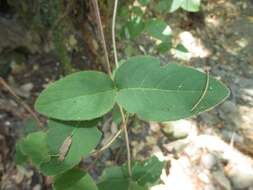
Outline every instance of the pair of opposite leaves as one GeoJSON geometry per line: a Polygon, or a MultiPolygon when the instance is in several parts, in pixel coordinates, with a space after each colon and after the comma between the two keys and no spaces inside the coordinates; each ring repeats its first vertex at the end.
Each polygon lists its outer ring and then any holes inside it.
{"type": "Polygon", "coordinates": [[[214,107],[228,97],[229,91],[222,83],[212,77],[194,69],[174,64],[169,64],[161,67],[158,59],[148,56],[138,56],[129,59],[117,69],[113,80],[107,75],[101,72],[93,71],[84,71],[75,73],[55,82],[42,92],[36,102],[35,109],[39,112],[51,118],[63,120],[89,120],[100,117],[110,111],[116,103],[117,103],[130,113],[136,113],[140,118],[145,120],[162,121],[176,120],[188,117],[210,109],[214,107]]]}

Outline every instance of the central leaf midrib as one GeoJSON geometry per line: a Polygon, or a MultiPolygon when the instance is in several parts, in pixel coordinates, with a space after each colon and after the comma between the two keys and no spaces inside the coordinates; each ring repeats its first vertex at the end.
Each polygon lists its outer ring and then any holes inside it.
{"type": "Polygon", "coordinates": [[[110,89],[112,90],[108,90],[96,93],[90,93],[82,95],[72,97],[59,99],[55,100],[51,100],[43,103],[40,103],[40,105],[44,104],[48,104],[54,102],[52,103],[64,101],[77,98],[85,96],[94,96],[100,94],[106,93],[111,91],[115,91],[117,89],[110,89]]]}
{"type": "Polygon", "coordinates": [[[203,91],[203,89],[195,90],[178,89],[174,90],[176,89],[172,90],[168,89],[169,90],[165,89],[149,88],[139,88],[133,87],[135,88],[123,88],[119,89],[119,91],[130,90],[145,91],[153,91],[168,92],[178,92],[176,93],[180,92],[184,92],[188,93],[193,92],[199,92],[203,91]]]}

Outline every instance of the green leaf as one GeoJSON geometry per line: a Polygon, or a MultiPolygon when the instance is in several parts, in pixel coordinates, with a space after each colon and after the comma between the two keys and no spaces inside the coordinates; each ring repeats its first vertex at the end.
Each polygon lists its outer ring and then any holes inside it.
{"type": "Polygon", "coordinates": [[[148,188],[146,187],[139,186],[137,183],[131,180],[127,179],[119,178],[115,178],[117,179],[110,179],[106,181],[104,181],[98,184],[98,189],[101,190],[117,190],[115,189],[120,190],[148,190],[148,188]]]}
{"type": "Polygon", "coordinates": [[[98,190],[98,189],[95,183],[91,177],[85,172],[79,169],[73,169],[69,171],[66,171],[68,172],[62,174],[55,177],[53,186],[55,190],[98,190]]]}
{"type": "Polygon", "coordinates": [[[88,156],[98,143],[101,137],[101,133],[95,126],[97,121],[89,122],[63,122],[50,120],[49,123],[48,139],[47,137],[48,144],[50,151],[51,156],[52,154],[52,159],[48,162],[43,163],[40,168],[42,172],[46,175],[50,175],[50,176],[62,173],[72,168],[80,162],[82,158],[88,156]],[[64,142],[66,138],[71,136],[72,142],[65,156],[64,160],[59,160],[59,155],[60,149],[64,142]]]}
{"type": "Polygon", "coordinates": [[[137,6],[133,6],[131,10],[131,12],[138,16],[142,17],[144,13],[141,8],[137,6]]]}
{"type": "Polygon", "coordinates": [[[100,72],[92,71],[86,71],[82,72],[78,72],[70,75],[62,79],[51,84],[47,89],[42,92],[37,100],[35,105],[35,109],[42,114],[52,118],[63,120],[88,120],[100,117],[106,113],[111,110],[115,102],[116,91],[114,87],[113,82],[106,74],[100,72]]]}
{"type": "Polygon", "coordinates": [[[229,94],[229,90],[219,81],[211,77],[210,78],[207,91],[204,97],[193,111],[193,108],[200,99],[204,92],[207,81],[207,74],[198,71],[194,69],[174,64],[168,64],[164,66],[160,66],[159,60],[152,57],[138,56],[130,59],[118,68],[115,74],[115,82],[118,89],[119,90],[117,98],[117,102],[126,109],[129,113],[137,113],[139,117],[146,120],[163,121],[176,120],[192,116],[212,108],[216,106],[227,98],[229,94]]]}
{"type": "Polygon", "coordinates": [[[137,37],[144,31],[145,25],[143,22],[141,17],[137,16],[128,21],[124,27],[123,28],[123,33],[126,39],[133,39],[137,37]]]}
{"type": "Polygon", "coordinates": [[[159,161],[156,157],[152,157],[151,159],[147,160],[144,162],[134,161],[132,167],[132,178],[128,177],[128,175],[127,164],[122,165],[121,167],[117,166],[106,168],[104,171],[100,181],[98,184],[99,190],[119,189],[126,190],[147,190],[149,184],[152,185],[157,182],[160,178],[161,173],[164,166],[164,163],[159,161]]]}
{"type": "Polygon", "coordinates": [[[170,7],[169,10],[169,12],[173,12],[176,11],[179,7],[180,9],[181,4],[182,6],[183,1],[186,1],[184,0],[167,0],[170,7]]]}
{"type": "Polygon", "coordinates": [[[20,149],[23,154],[23,156],[25,155],[31,160],[34,165],[38,166],[42,163],[46,161],[50,160],[49,152],[48,147],[46,143],[46,133],[44,132],[35,132],[30,134],[20,142],[20,145],[18,145],[20,149]]]}
{"type": "Polygon", "coordinates": [[[153,157],[143,162],[144,163],[138,162],[134,162],[132,166],[132,172],[133,174],[132,179],[138,183],[139,185],[144,186],[148,184],[155,184],[160,178],[162,171],[162,170],[164,167],[164,162],[159,161],[159,160],[157,157],[153,156],[153,157]]]}
{"type": "Polygon", "coordinates": [[[185,10],[191,12],[198,12],[200,10],[201,0],[183,0],[182,4],[181,2],[181,7],[185,10]]]}
{"type": "Polygon", "coordinates": [[[176,57],[183,60],[190,60],[191,55],[190,54],[186,47],[182,44],[178,44],[175,49],[175,57],[176,57]]]}
{"type": "Polygon", "coordinates": [[[147,22],[146,29],[149,35],[150,35],[155,38],[159,39],[164,42],[166,42],[170,41],[172,32],[171,28],[164,22],[162,20],[156,19],[152,19],[147,22]]]}
{"type": "Polygon", "coordinates": [[[165,53],[171,49],[172,47],[172,43],[170,42],[163,42],[159,44],[158,47],[158,51],[161,53],[165,53]]]}
{"type": "Polygon", "coordinates": [[[21,146],[22,140],[21,140],[17,142],[16,145],[16,150],[15,159],[15,163],[18,165],[22,165],[28,161],[28,156],[22,151],[21,146]]]}
{"type": "Polygon", "coordinates": [[[170,8],[170,5],[169,0],[159,0],[159,2],[155,5],[155,9],[156,11],[161,13],[162,12],[168,12],[170,8]]]}
{"type": "Polygon", "coordinates": [[[149,4],[150,0],[138,0],[141,4],[145,6],[149,4]]]}

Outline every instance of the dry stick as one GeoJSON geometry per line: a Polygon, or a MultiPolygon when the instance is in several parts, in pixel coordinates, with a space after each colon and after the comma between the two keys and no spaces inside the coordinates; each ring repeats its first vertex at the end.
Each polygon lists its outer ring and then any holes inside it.
{"type": "MultiPolygon", "coordinates": [[[[100,153],[109,148],[112,144],[118,137],[121,133],[123,129],[123,126],[117,133],[116,132],[114,136],[113,134],[113,136],[103,147],[98,150],[92,152],[92,154],[96,155],[100,153]]],[[[126,123],[128,123],[128,117],[126,117],[126,123]]]]}
{"type": "MultiPolygon", "coordinates": [[[[119,107],[122,119],[122,126],[124,131],[125,137],[125,141],[127,149],[127,154],[128,168],[128,172],[129,176],[132,176],[131,159],[131,153],[129,140],[127,126],[127,119],[126,121],[125,115],[121,106],[119,105],[118,105],[119,107]]],[[[116,43],[116,37],[115,33],[116,29],[116,22],[117,12],[118,4],[118,0],[115,0],[114,7],[112,23],[112,34],[113,48],[115,63],[117,69],[119,67],[118,60],[117,50],[116,43]]]]}
{"type": "Polygon", "coordinates": [[[33,110],[23,101],[22,100],[9,85],[5,81],[1,76],[0,78],[0,82],[7,91],[15,98],[17,102],[23,106],[25,110],[31,114],[33,116],[37,123],[39,128],[42,129],[43,129],[43,126],[41,122],[33,110]]]}
{"type": "Polygon", "coordinates": [[[92,0],[93,6],[95,10],[97,24],[99,29],[99,32],[101,37],[103,49],[105,56],[107,68],[108,73],[112,79],[112,74],[109,58],[109,56],[106,44],[103,28],[101,18],[98,4],[97,0],[92,0]]]}
{"type": "Polygon", "coordinates": [[[92,154],[96,154],[95,155],[102,152],[110,147],[112,144],[118,137],[121,133],[122,131],[122,129],[120,129],[106,144],[101,148],[99,150],[92,152],[92,154]]]}
{"type": "Polygon", "coordinates": [[[209,75],[209,71],[207,71],[206,76],[206,82],[204,90],[201,96],[198,100],[193,106],[191,110],[192,111],[194,111],[201,102],[205,97],[206,94],[208,90],[210,77],[209,75]]]}

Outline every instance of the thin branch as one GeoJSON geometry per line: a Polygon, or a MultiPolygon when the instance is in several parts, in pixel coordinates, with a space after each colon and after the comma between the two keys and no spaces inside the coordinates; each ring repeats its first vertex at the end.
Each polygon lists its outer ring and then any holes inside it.
{"type": "Polygon", "coordinates": [[[5,81],[1,76],[0,78],[0,84],[2,84],[2,85],[16,100],[19,104],[23,106],[25,110],[31,114],[36,121],[39,128],[42,129],[43,129],[43,126],[41,122],[34,111],[21,99],[9,85],[5,81]]]}
{"type": "Polygon", "coordinates": [[[124,131],[125,137],[125,141],[127,150],[127,154],[128,168],[128,173],[131,178],[132,174],[131,161],[131,153],[129,140],[127,126],[127,121],[125,117],[125,115],[121,106],[119,106],[120,111],[122,119],[122,126],[124,131]]]}
{"type": "Polygon", "coordinates": [[[103,49],[105,56],[107,68],[108,73],[112,79],[112,74],[109,58],[109,56],[106,44],[104,32],[101,19],[100,12],[97,0],[92,0],[93,6],[95,10],[96,15],[96,19],[99,30],[100,35],[101,37],[103,49]]]}
{"type": "MultiPolygon", "coordinates": [[[[127,126],[127,121],[125,117],[125,115],[121,106],[119,105],[118,105],[119,107],[122,119],[122,126],[124,131],[125,137],[125,142],[127,149],[127,156],[128,168],[128,172],[129,176],[132,176],[131,159],[131,153],[129,140],[127,126]]],[[[112,34],[113,48],[115,63],[117,69],[119,66],[118,61],[118,57],[116,43],[116,37],[115,33],[116,29],[116,20],[118,4],[118,0],[115,0],[114,7],[113,15],[112,26],[112,34]]]]}
{"type": "Polygon", "coordinates": [[[120,129],[106,144],[101,148],[98,150],[93,152],[92,154],[96,154],[95,155],[102,152],[110,147],[112,144],[118,137],[121,133],[122,131],[122,129],[120,129]]]}
{"type": "Polygon", "coordinates": [[[116,68],[120,67],[119,66],[118,61],[117,49],[116,42],[116,34],[115,36],[116,30],[116,18],[117,14],[118,0],[115,0],[114,10],[113,12],[112,27],[112,37],[113,47],[114,57],[116,68]]]}

